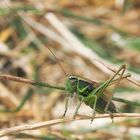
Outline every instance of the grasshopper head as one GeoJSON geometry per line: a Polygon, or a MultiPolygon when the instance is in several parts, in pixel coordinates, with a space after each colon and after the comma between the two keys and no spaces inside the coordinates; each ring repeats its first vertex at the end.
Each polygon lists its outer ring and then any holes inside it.
{"type": "Polygon", "coordinates": [[[66,82],[66,89],[71,95],[72,97],[75,91],[76,91],[76,87],[78,79],[76,76],[68,76],[66,82]]]}
{"type": "Polygon", "coordinates": [[[76,93],[85,97],[89,95],[93,90],[94,89],[94,85],[88,81],[84,79],[82,79],[76,76],[69,76],[68,78],[71,84],[71,88],[72,86],[71,90],[72,88],[73,92],[77,92],[76,93]]]}
{"type": "Polygon", "coordinates": [[[70,75],[68,78],[72,83],[78,81],[78,77],[73,75],[70,75]]]}

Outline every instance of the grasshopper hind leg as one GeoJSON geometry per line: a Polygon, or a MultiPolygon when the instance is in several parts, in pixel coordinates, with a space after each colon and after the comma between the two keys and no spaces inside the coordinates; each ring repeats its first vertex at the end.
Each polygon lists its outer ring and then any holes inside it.
{"type": "MultiPolygon", "coordinates": [[[[119,77],[115,86],[113,90],[115,90],[119,84],[121,80],[122,79],[126,69],[126,66],[124,65],[122,65],[118,70],[112,77],[111,79],[112,79],[110,82],[118,75],[119,75],[119,77]],[[121,72],[121,73],[120,74],[120,72],[121,72]]],[[[105,113],[108,112],[108,109],[111,102],[112,98],[113,97],[115,92],[111,92],[113,93],[111,97],[109,99],[105,107],[105,111],[104,109],[105,113]]]]}
{"type": "MultiPolygon", "coordinates": [[[[105,113],[109,113],[113,124],[114,121],[114,117],[113,113],[115,113],[120,112],[118,110],[112,102],[111,103],[112,97],[113,97],[115,92],[111,92],[113,93],[111,97],[109,99],[105,107],[104,111],[105,113]],[[114,105],[113,110],[115,107],[115,111],[111,111],[110,113],[109,109],[110,111],[109,107],[112,105],[114,105]]],[[[117,77],[115,76],[119,75],[119,79],[118,77],[117,82],[113,90],[115,90],[119,84],[121,80],[122,79],[126,69],[126,66],[124,65],[122,65],[114,75],[113,77],[117,77]]]]}

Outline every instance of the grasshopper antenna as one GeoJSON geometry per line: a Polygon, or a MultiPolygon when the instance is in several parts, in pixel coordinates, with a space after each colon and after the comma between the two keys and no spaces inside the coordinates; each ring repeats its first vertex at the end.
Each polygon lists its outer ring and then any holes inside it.
{"type": "MultiPolygon", "coordinates": [[[[59,60],[53,52],[47,45],[46,47],[51,53],[54,57],[57,63],[58,64],[65,75],[67,78],[67,74],[62,66],[62,65],[59,60]]],[[[9,6],[7,3],[4,3],[7,8],[10,9],[12,8],[10,7],[9,6]]],[[[16,11],[15,13],[17,14],[16,11]]]]}
{"type": "Polygon", "coordinates": [[[48,46],[46,46],[47,48],[55,58],[56,61],[65,75],[67,78],[67,74],[62,66],[62,65],[59,60],[53,52],[48,46]]]}

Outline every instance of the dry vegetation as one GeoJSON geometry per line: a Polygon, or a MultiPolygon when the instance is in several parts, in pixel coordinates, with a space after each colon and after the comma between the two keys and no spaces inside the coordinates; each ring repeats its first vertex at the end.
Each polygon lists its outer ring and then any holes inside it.
{"type": "MultiPolygon", "coordinates": [[[[120,65],[127,64],[127,70],[132,76],[126,80],[122,80],[120,85],[116,89],[115,97],[130,100],[138,105],[125,104],[120,102],[114,102],[121,112],[123,113],[140,113],[140,26],[140,0],[122,0],[123,2],[116,0],[110,0],[106,1],[100,0],[79,0],[76,2],[73,0],[52,0],[36,1],[28,0],[16,1],[0,0],[0,75],[5,74],[16,76],[32,80],[43,81],[49,84],[59,86],[65,86],[66,72],[69,76],[73,74],[95,81],[106,81],[120,65]],[[57,61],[48,48],[49,47],[58,59],[57,61]],[[58,64],[59,60],[64,70],[64,72],[58,64]]],[[[0,78],[0,130],[0,136],[6,128],[10,128],[16,126],[25,125],[30,124],[31,129],[25,129],[26,131],[15,131],[9,135],[4,133],[3,140],[14,139],[29,139],[52,140],[64,139],[71,140],[94,140],[92,139],[116,140],[129,139],[136,140],[140,140],[140,118],[132,118],[132,114],[128,114],[129,117],[121,118],[115,118],[112,124],[110,118],[95,119],[91,125],[89,120],[85,119],[77,121],[61,121],[56,125],[55,119],[60,118],[64,111],[66,96],[67,94],[63,91],[55,89],[34,86],[20,82],[16,82],[0,78]],[[54,122],[40,129],[32,130],[32,124],[45,121],[48,123],[54,122]],[[26,94],[29,98],[22,108],[15,110],[26,94]]],[[[78,101],[75,98],[70,101],[67,117],[71,118],[74,112],[78,101]]],[[[78,114],[91,116],[92,111],[89,107],[83,104],[78,114]]],[[[110,87],[109,91],[113,90],[110,87]]]]}

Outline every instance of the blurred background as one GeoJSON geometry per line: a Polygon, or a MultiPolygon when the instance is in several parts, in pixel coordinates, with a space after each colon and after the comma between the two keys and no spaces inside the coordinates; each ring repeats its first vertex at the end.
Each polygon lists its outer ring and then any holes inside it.
{"type": "MultiPolygon", "coordinates": [[[[66,74],[71,75],[76,75],[95,81],[105,81],[114,73],[105,67],[108,66],[117,69],[120,65],[125,64],[127,65],[127,72],[131,73],[134,81],[140,82],[140,0],[109,0],[107,1],[101,0],[24,0],[20,1],[16,0],[0,0],[0,73],[22,77],[39,81],[43,81],[52,85],[61,86],[65,86],[66,74]],[[64,73],[58,62],[60,62],[65,72],[64,73]]],[[[35,87],[23,83],[1,80],[0,83],[0,129],[2,129],[22,124],[40,122],[60,118],[64,112],[67,93],[63,91],[47,88],[35,87]],[[11,112],[5,110],[13,110],[19,105],[26,94],[32,95],[27,101],[21,109],[11,112]]],[[[63,124],[26,132],[3,137],[2,140],[23,139],[34,139],[53,140],[57,139],[78,140],[121,140],[125,139],[130,140],[140,140],[140,119],[124,118],[126,119],[114,119],[114,123],[111,123],[111,119],[96,119],[91,125],[89,120],[76,121],[69,123],[63,124]]],[[[140,87],[127,80],[123,80],[116,90],[115,96],[124,99],[136,102],[139,102],[140,96],[140,87]]],[[[114,102],[121,112],[140,113],[140,107],[132,106],[131,105],[118,102],[114,102]]],[[[69,103],[67,117],[73,116],[78,101],[75,96],[69,103]]],[[[79,110],[79,114],[84,115],[91,115],[92,109],[84,104],[83,104],[79,110]]]]}

